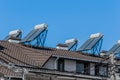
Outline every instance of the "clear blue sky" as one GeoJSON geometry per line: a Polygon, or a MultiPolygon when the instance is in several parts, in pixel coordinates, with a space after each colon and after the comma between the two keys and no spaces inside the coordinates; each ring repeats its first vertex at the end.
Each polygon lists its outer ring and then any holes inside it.
{"type": "Polygon", "coordinates": [[[1,41],[7,34],[8,36],[9,31],[16,29],[21,29],[23,32],[23,37],[30,31],[31,31],[36,24],[45,23],[47,23],[49,26],[49,31],[47,36],[46,45],[50,47],[55,47],[57,43],[64,43],[64,40],[71,38],[78,38],[80,41],[79,46],[81,46],[85,40],[86,40],[89,38],[90,34],[100,32],[104,34],[104,40],[102,49],[108,50],[110,48],[114,45],[119,38],[120,40],[120,0],[0,0],[0,37],[1,41]]]}

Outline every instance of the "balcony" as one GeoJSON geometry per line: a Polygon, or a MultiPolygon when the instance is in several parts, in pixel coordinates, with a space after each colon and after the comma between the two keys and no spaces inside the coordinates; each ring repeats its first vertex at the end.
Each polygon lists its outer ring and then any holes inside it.
{"type": "Polygon", "coordinates": [[[91,75],[87,73],[79,73],[75,72],[61,71],[54,70],[46,69],[37,69],[39,70],[33,69],[31,70],[30,68],[29,71],[31,73],[41,74],[39,73],[45,74],[58,76],[62,76],[76,78],[81,78],[90,79],[94,79],[103,80],[101,79],[107,80],[108,78],[108,76],[92,75],[91,75]]]}

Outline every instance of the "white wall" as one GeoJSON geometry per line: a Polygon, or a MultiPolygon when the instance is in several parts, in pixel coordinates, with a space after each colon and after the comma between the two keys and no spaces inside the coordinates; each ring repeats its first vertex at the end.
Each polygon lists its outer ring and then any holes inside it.
{"type": "Polygon", "coordinates": [[[119,77],[120,73],[116,73],[116,80],[120,80],[120,75],[119,77]]]}
{"type": "Polygon", "coordinates": [[[68,47],[63,47],[57,46],[57,50],[58,49],[68,50],[68,47]]]}
{"type": "Polygon", "coordinates": [[[95,75],[95,64],[94,63],[90,63],[90,73],[91,75],[95,75]]]}
{"type": "Polygon", "coordinates": [[[74,71],[75,73],[76,69],[76,61],[72,60],[65,60],[65,69],[64,67],[65,71],[74,71]]]}
{"type": "Polygon", "coordinates": [[[51,60],[50,58],[46,64],[45,64],[43,68],[51,69],[55,69],[55,62],[56,58],[51,58],[51,60]]]}
{"type": "MultiPolygon", "coordinates": [[[[76,61],[72,60],[64,60],[64,70],[67,71],[76,71],[76,61]]],[[[57,69],[57,60],[56,62],[57,58],[51,58],[51,60],[50,58],[46,64],[45,64],[43,68],[52,69],[57,69]]]]}
{"type": "MultiPolygon", "coordinates": [[[[67,71],[76,72],[76,61],[72,60],[64,60],[64,70],[67,71]]],[[[57,58],[51,58],[51,60],[50,58],[46,64],[45,64],[43,68],[52,69],[57,69],[57,60],[56,62],[57,58]]],[[[91,75],[95,75],[95,64],[94,63],[90,63],[90,73],[91,75]]],[[[103,69],[102,68],[102,70],[103,70],[103,69]]]]}

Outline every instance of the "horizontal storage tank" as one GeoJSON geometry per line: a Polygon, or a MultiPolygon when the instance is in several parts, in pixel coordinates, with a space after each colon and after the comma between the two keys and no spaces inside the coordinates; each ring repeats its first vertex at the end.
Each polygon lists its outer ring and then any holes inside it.
{"type": "Polygon", "coordinates": [[[48,25],[44,23],[43,24],[39,24],[34,27],[36,29],[47,29],[48,27],[48,25]]]}
{"type": "Polygon", "coordinates": [[[120,44],[120,40],[118,40],[119,45],[120,44]]]}
{"type": "Polygon", "coordinates": [[[92,34],[91,33],[90,38],[100,37],[104,35],[100,33],[95,33],[97,34],[92,34]]]}
{"type": "Polygon", "coordinates": [[[14,31],[10,31],[9,34],[10,35],[22,34],[21,33],[23,32],[20,30],[12,30],[14,31]]]}
{"type": "Polygon", "coordinates": [[[72,39],[66,40],[65,43],[67,44],[75,42],[78,42],[78,40],[74,38],[72,39]]]}

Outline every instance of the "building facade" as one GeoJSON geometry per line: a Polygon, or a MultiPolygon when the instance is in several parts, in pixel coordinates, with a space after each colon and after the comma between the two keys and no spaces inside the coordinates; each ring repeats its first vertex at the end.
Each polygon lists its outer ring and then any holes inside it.
{"type": "MultiPolygon", "coordinates": [[[[81,52],[71,51],[61,49],[49,48],[38,47],[20,44],[7,42],[8,41],[0,41],[0,76],[1,80],[110,80],[109,65],[109,61],[107,58],[105,61],[103,57],[96,56],[86,54],[81,52]]],[[[116,80],[119,80],[119,73],[116,73],[116,80]]],[[[118,64],[119,66],[119,62],[118,60],[118,64]]]]}

